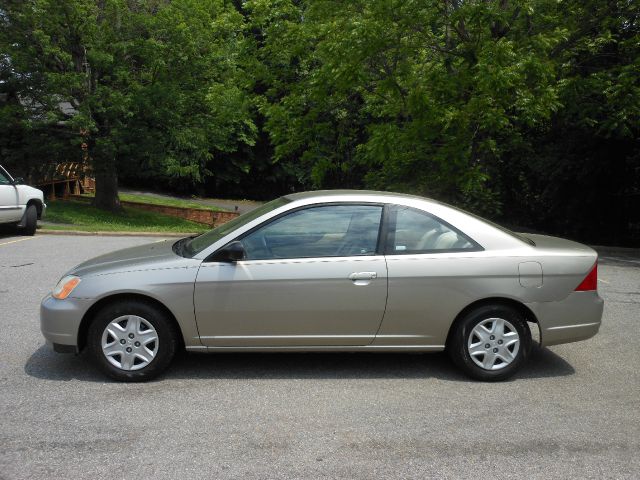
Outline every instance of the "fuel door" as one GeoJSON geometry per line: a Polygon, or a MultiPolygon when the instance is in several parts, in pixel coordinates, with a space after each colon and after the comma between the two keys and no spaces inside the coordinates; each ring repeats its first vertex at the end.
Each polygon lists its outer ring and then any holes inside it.
{"type": "Polygon", "coordinates": [[[519,281],[522,287],[527,288],[540,288],[543,284],[543,273],[541,264],[538,261],[521,262],[518,267],[519,271],[519,281]]]}

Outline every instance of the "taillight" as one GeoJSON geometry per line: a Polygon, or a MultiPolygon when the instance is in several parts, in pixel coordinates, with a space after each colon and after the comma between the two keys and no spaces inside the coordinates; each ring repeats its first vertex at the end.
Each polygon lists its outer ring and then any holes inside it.
{"type": "Polygon", "coordinates": [[[576,287],[575,291],[590,291],[597,290],[597,261],[591,270],[580,284],[576,287]]]}

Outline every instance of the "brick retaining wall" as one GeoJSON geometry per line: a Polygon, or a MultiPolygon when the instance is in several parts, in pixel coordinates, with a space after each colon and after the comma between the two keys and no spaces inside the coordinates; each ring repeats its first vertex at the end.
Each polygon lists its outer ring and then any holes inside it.
{"type": "Polygon", "coordinates": [[[121,201],[121,205],[128,206],[145,210],[157,212],[162,214],[176,217],[211,226],[217,226],[225,223],[240,215],[236,212],[215,211],[204,209],[199,209],[187,207],[179,207],[158,205],[127,201],[121,201]]]}
{"type": "MultiPolygon", "coordinates": [[[[237,212],[219,211],[186,207],[167,206],[127,201],[120,201],[121,205],[159,213],[170,216],[181,218],[198,223],[204,224],[210,226],[217,226],[225,223],[235,218],[239,215],[237,212]]],[[[90,197],[77,196],[73,195],[70,198],[83,201],[91,201],[90,197]]]]}

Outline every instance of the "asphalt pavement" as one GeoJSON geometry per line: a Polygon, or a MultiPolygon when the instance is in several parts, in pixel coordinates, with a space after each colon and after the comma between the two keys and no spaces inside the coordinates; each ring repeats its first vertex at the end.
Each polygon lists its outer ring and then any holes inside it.
{"type": "Polygon", "coordinates": [[[55,236],[16,237],[0,235],[0,479],[51,479],[310,478],[345,479],[413,478],[640,478],[640,259],[627,251],[602,254],[599,270],[599,289],[606,302],[602,329],[595,338],[581,342],[535,350],[528,365],[513,380],[495,384],[474,382],[459,374],[443,354],[248,354],[184,355],[161,379],[145,384],[118,384],[103,377],[84,356],[57,354],[45,345],[39,330],[39,302],[69,268],[84,260],[108,251],[159,240],[155,238],[55,236]]]}

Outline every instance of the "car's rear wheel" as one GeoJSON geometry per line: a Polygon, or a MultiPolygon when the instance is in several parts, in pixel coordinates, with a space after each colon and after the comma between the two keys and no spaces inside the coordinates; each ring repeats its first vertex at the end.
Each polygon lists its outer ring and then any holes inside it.
{"type": "Polygon", "coordinates": [[[172,321],[162,309],[150,303],[137,300],[126,300],[107,305],[96,314],[88,330],[87,343],[88,351],[103,372],[116,380],[133,382],[149,380],[159,375],[170,365],[178,346],[177,333],[172,321]]]}
{"type": "Polygon", "coordinates": [[[37,210],[36,206],[32,204],[27,207],[25,214],[25,221],[24,226],[20,229],[20,233],[24,235],[31,236],[35,234],[37,226],[37,210]]]}
{"type": "Polygon", "coordinates": [[[525,318],[515,309],[504,305],[487,305],[467,313],[454,327],[447,348],[448,352],[454,363],[469,376],[476,379],[486,381],[494,381],[503,380],[510,377],[518,371],[525,362],[529,354],[531,346],[531,334],[525,318]]]}

